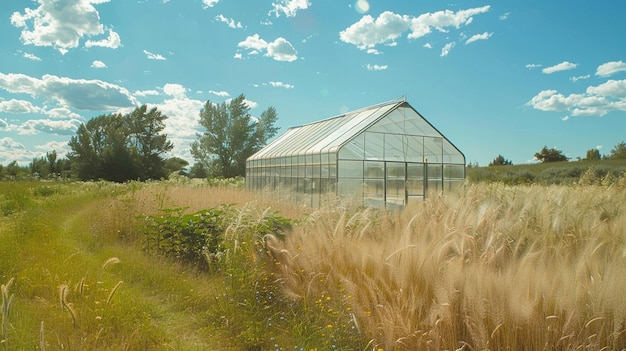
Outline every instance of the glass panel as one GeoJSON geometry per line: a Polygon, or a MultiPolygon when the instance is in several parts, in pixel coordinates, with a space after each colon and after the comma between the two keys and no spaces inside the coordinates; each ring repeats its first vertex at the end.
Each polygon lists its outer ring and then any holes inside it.
{"type": "Polygon", "coordinates": [[[365,165],[364,177],[367,178],[380,178],[380,179],[384,178],[384,162],[380,161],[365,161],[364,165],[365,165]]]}
{"type": "Polygon", "coordinates": [[[365,150],[364,159],[369,160],[384,160],[384,134],[379,133],[375,133],[365,132],[365,150]]]}
{"type": "Polygon", "coordinates": [[[441,162],[442,152],[442,144],[443,138],[424,137],[424,162],[436,163],[441,162]]]}
{"type": "Polygon", "coordinates": [[[409,196],[414,195],[423,195],[424,189],[424,185],[423,181],[424,175],[424,165],[420,164],[409,163],[407,166],[407,183],[406,185],[407,189],[407,193],[409,196]]]}
{"type": "Polygon", "coordinates": [[[456,165],[444,164],[443,175],[444,173],[444,178],[449,179],[462,179],[464,178],[464,174],[465,166],[463,165],[456,165]]]}
{"type": "Polygon", "coordinates": [[[441,164],[428,164],[427,167],[427,176],[429,179],[436,178],[441,179],[443,175],[442,166],[441,164]]]}
{"type": "Polygon", "coordinates": [[[363,180],[359,179],[340,178],[337,185],[338,189],[338,195],[343,196],[352,197],[356,196],[361,197],[363,196],[363,180]]]}
{"type": "Polygon", "coordinates": [[[380,208],[384,207],[384,179],[369,179],[364,181],[364,203],[368,206],[376,207],[380,208]]]}
{"type": "Polygon", "coordinates": [[[346,144],[340,149],[339,156],[340,159],[353,159],[362,160],[364,156],[364,141],[365,139],[363,134],[361,134],[346,144]]]}
{"type": "Polygon", "coordinates": [[[390,134],[385,134],[384,138],[385,142],[385,148],[384,152],[386,161],[404,161],[404,146],[403,139],[402,135],[390,134]]]}
{"type": "Polygon", "coordinates": [[[398,178],[404,180],[405,178],[405,163],[389,162],[386,163],[387,169],[387,178],[389,179],[394,178],[398,178]]]}
{"type": "Polygon", "coordinates": [[[342,160],[338,162],[339,164],[339,177],[359,178],[362,179],[363,177],[363,161],[346,161],[342,160]]]}

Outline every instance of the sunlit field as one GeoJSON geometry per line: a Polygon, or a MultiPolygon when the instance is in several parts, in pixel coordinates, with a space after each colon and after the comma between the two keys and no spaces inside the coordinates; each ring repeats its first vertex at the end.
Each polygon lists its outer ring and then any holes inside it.
{"type": "Polygon", "coordinates": [[[148,184],[0,182],[0,281],[2,288],[1,350],[63,349],[118,350],[468,350],[488,349],[609,350],[626,348],[626,278],[626,177],[608,182],[584,180],[577,185],[540,185],[467,184],[460,194],[438,195],[400,211],[390,212],[361,208],[337,200],[320,209],[308,209],[267,193],[247,193],[237,183],[214,184],[182,182],[161,182],[148,184]]]}

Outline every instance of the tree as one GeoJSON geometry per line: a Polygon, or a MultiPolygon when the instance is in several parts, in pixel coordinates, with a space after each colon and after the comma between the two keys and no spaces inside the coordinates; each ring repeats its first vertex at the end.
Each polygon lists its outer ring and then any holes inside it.
{"type": "Polygon", "coordinates": [[[586,151],[586,155],[584,159],[585,160],[600,160],[601,158],[601,156],[599,151],[597,148],[593,148],[586,151]]]}
{"type": "Polygon", "coordinates": [[[175,157],[170,157],[172,158],[165,159],[164,162],[164,169],[165,171],[168,175],[174,172],[177,172],[182,175],[187,175],[184,171],[185,167],[187,167],[189,163],[185,160],[181,158],[175,157]]]}
{"type": "Polygon", "coordinates": [[[172,150],[173,144],[167,139],[167,135],[161,133],[165,127],[164,121],[168,118],[155,108],[147,111],[147,105],[143,105],[134,110],[126,119],[129,126],[130,138],[130,144],[138,153],[140,169],[140,179],[158,179],[166,177],[168,173],[166,169],[163,154],[172,150]]]}
{"type": "Polygon", "coordinates": [[[535,153],[534,157],[539,160],[543,163],[552,162],[556,162],[567,161],[568,159],[561,151],[555,148],[548,149],[545,145],[539,153],[535,153]]]}
{"type": "Polygon", "coordinates": [[[512,165],[512,162],[509,160],[505,159],[502,155],[498,155],[490,164],[489,162],[489,166],[509,165],[512,165]]]}
{"type": "Polygon", "coordinates": [[[68,156],[77,175],[81,180],[100,179],[121,182],[136,179],[144,180],[149,179],[159,179],[167,176],[162,154],[172,149],[173,145],[167,140],[167,136],[160,134],[164,127],[163,121],[168,117],[163,115],[155,108],[147,112],[147,107],[143,105],[127,115],[115,114],[97,116],[79,127],[76,135],[71,138],[69,145],[72,150],[68,156]]]}
{"type": "Polygon", "coordinates": [[[272,107],[266,109],[256,121],[249,113],[250,108],[245,101],[245,96],[242,94],[227,103],[213,104],[208,100],[200,113],[200,124],[207,130],[202,134],[197,134],[198,139],[191,144],[191,152],[197,163],[202,163],[203,167],[208,170],[211,176],[220,176],[228,178],[245,175],[245,160],[258,151],[277,133],[278,129],[274,125],[277,120],[276,110],[272,107]]]}
{"type": "Polygon", "coordinates": [[[626,159],[626,143],[623,141],[614,146],[614,148],[610,151],[610,155],[607,157],[610,159],[626,159]]]}

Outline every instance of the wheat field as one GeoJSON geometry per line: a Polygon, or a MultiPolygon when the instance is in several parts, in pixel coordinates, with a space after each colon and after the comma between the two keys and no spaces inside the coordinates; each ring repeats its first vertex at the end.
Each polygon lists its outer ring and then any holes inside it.
{"type": "Polygon", "coordinates": [[[500,184],[469,184],[462,195],[434,197],[400,212],[386,212],[346,207],[336,204],[313,212],[283,241],[269,236],[266,241],[277,261],[278,280],[287,295],[306,306],[321,306],[336,323],[329,322],[328,327],[338,327],[357,334],[374,350],[482,350],[486,349],[573,350],[577,349],[610,350],[626,348],[626,298],[626,217],[625,208],[626,192],[623,180],[611,186],[592,185],[558,186],[507,186],[500,184]]]}

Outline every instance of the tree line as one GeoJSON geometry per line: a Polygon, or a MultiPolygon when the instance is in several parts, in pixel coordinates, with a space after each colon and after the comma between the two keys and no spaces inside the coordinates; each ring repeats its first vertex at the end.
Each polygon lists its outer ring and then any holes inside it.
{"type": "MultiPolygon", "coordinates": [[[[581,160],[587,160],[591,161],[596,160],[620,160],[618,159],[626,160],[626,142],[623,141],[614,146],[614,148],[606,155],[602,156],[597,148],[590,149],[586,151],[586,156],[581,160]]],[[[535,159],[536,159],[543,163],[556,162],[562,162],[571,160],[561,151],[556,148],[549,148],[545,146],[539,151],[534,154],[535,159]]],[[[499,154],[494,160],[489,163],[489,166],[512,165],[512,161],[499,154]]]]}
{"type": "Polygon", "coordinates": [[[188,161],[175,157],[165,157],[173,149],[174,145],[163,132],[168,117],[156,108],[148,109],[147,105],[143,105],[126,114],[119,113],[100,115],[79,126],[76,133],[69,141],[70,152],[62,159],[58,159],[55,149],[44,157],[35,158],[27,168],[21,168],[15,160],[6,166],[0,165],[0,178],[18,178],[28,176],[47,178],[70,178],[82,180],[105,180],[119,182],[134,180],[157,180],[167,178],[172,172],[179,172],[194,177],[223,177],[227,178],[245,175],[245,162],[247,158],[261,149],[278,131],[276,110],[271,107],[261,113],[260,117],[254,118],[250,113],[250,108],[245,101],[245,96],[242,94],[230,101],[217,104],[207,101],[199,113],[199,125],[204,128],[204,133],[196,133],[197,140],[190,145],[190,150],[195,162],[187,174],[184,169],[188,166],[188,161]]]}

